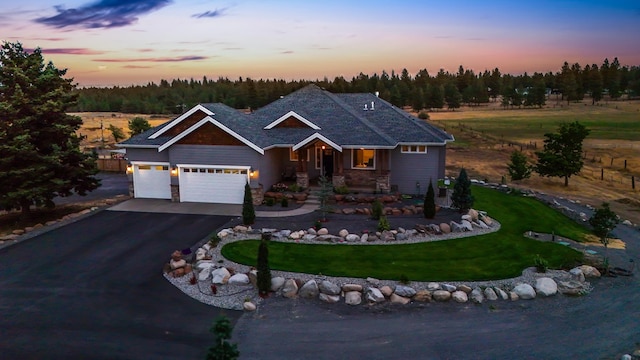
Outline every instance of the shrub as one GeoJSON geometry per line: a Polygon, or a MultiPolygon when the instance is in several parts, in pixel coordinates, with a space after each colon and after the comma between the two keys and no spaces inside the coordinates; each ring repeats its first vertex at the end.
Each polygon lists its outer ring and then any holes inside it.
{"type": "Polygon", "coordinates": [[[383,212],[383,206],[382,202],[378,199],[375,199],[372,205],[372,218],[378,221],[381,217],[383,212]]]}
{"type": "Polygon", "coordinates": [[[216,247],[219,243],[222,240],[215,234],[213,235],[212,235],[209,241],[209,243],[211,246],[212,247],[216,247]]]}
{"type": "Polygon", "coordinates": [[[473,207],[474,199],[471,193],[471,182],[467,175],[466,170],[462,168],[457,179],[455,183],[453,192],[451,196],[452,207],[458,209],[461,213],[465,213],[473,207]]]}
{"type": "Polygon", "coordinates": [[[510,163],[507,164],[509,173],[511,179],[515,181],[529,178],[532,171],[532,167],[528,164],[528,160],[525,154],[517,150],[516,150],[511,154],[510,163]]]}
{"type": "Polygon", "coordinates": [[[381,216],[379,219],[378,225],[377,227],[378,231],[381,231],[390,230],[390,224],[386,216],[381,216]]]}
{"type": "Polygon", "coordinates": [[[239,352],[237,348],[237,344],[233,344],[228,341],[231,337],[233,328],[228,318],[224,316],[219,316],[210,331],[215,335],[215,340],[214,345],[209,348],[206,359],[208,360],[223,359],[233,360],[239,358],[239,352]]]}
{"type": "Polygon", "coordinates": [[[334,188],[334,193],[338,194],[342,194],[342,195],[350,193],[349,192],[349,190],[347,186],[346,185],[342,185],[334,188]]]}
{"type": "Polygon", "coordinates": [[[268,206],[273,206],[275,203],[275,199],[273,198],[266,198],[265,200],[265,204],[268,206]]]}
{"type": "Polygon", "coordinates": [[[271,276],[268,259],[268,243],[272,235],[263,232],[261,241],[258,249],[257,264],[257,286],[260,294],[264,296],[270,291],[271,287],[271,276]]]}
{"type": "Polygon", "coordinates": [[[432,185],[432,182],[430,180],[428,188],[424,201],[423,211],[424,215],[425,218],[432,219],[435,217],[436,211],[435,200],[435,196],[434,189],[432,185]]]}
{"type": "Polygon", "coordinates": [[[288,186],[289,191],[294,192],[301,192],[305,189],[304,188],[300,186],[296,183],[293,184],[288,186]]]}
{"type": "Polygon", "coordinates": [[[424,120],[429,120],[430,118],[429,114],[425,111],[420,111],[418,115],[418,118],[424,120]]]}
{"type": "Polygon", "coordinates": [[[321,229],[322,228],[322,224],[320,220],[316,220],[313,227],[317,230],[321,229]]]}
{"type": "Polygon", "coordinates": [[[288,199],[287,197],[284,197],[282,198],[280,203],[282,207],[288,207],[289,204],[288,199]]]}
{"type": "Polygon", "coordinates": [[[255,211],[253,203],[253,199],[250,186],[248,182],[245,185],[244,198],[242,211],[243,225],[250,225],[254,223],[255,219],[255,211]]]}
{"type": "Polygon", "coordinates": [[[271,190],[274,192],[283,192],[287,190],[288,188],[286,184],[282,183],[277,183],[273,185],[272,186],[271,190]]]}
{"type": "Polygon", "coordinates": [[[537,271],[543,273],[547,271],[548,267],[548,261],[540,256],[538,253],[534,258],[534,266],[536,267],[537,271]]]}

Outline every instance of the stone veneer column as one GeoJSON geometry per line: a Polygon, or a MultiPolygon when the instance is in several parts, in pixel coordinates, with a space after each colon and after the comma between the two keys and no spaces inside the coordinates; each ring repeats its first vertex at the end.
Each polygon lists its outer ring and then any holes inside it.
{"type": "Polygon", "coordinates": [[[128,185],[129,195],[132,199],[133,198],[135,197],[133,181],[131,180],[130,180],[128,185]]]}
{"type": "Polygon", "coordinates": [[[338,187],[345,186],[346,184],[344,175],[333,175],[332,178],[332,183],[334,187],[338,187]]]}
{"type": "Polygon", "coordinates": [[[379,175],[376,180],[376,192],[383,193],[389,193],[390,191],[390,179],[389,175],[379,175]]]}
{"type": "Polygon", "coordinates": [[[264,200],[264,195],[263,186],[259,184],[259,187],[255,188],[251,188],[251,192],[253,200],[253,204],[257,206],[262,204],[264,200]]]}
{"type": "Polygon", "coordinates": [[[308,173],[304,172],[297,172],[296,175],[296,184],[300,187],[305,188],[305,189],[309,187],[309,178],[308,173]]]}
{"type": "Polygon", "coordinates": [[[171,185],[171,201],[174,202],[180,202],[180,198],[179,185],[171,185]]]}

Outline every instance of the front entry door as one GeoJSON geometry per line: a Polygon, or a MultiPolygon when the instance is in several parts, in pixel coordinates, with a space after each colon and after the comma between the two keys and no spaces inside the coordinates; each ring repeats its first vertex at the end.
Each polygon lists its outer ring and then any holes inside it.
{"type": "Polygon", "coordinates": [[[322,153],[322,166],[323,174],[331,181],[332,175],[333,177],[334,161],[333,150],[331,149],[324,149],[322,153]]]}

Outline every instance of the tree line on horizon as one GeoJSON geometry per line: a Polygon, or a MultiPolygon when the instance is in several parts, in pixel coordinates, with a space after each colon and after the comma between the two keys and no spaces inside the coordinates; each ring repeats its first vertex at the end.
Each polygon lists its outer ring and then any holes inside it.
{"type": "Polygon", "coordinates": [[[79,93],[78,104],[72,111],[87,112],[114,112],[152,114],[178,114],[199,103],[222,103],[237,109],[257,109],[309,84],[313,83],[331,92],[338,93],[378,93],[381,98],[399,107],[411,106],[415,111],[439,109],[455,110],[465,104],[473,106],[500,100],[504,108],[544,106],[550,93],[556,93],[561,100],[569,102],[583,100],[586,94],[594,104],[604,99],[618,100],[625,94],[628,98],[640,97],[640,66],[622,66],[615,57],[611,63],[606,58],[600,66],[596,64],[582,66],[578,63],[570,64],[565,62],[559,71],[553,72],[516,75],[502,74],[498,68],[477,73],[460,65],[456,74],[441,69],[433,76],[424,68],[413,76],[404,68],[400,73],[383,71],[379,74],[368,75],[361,73],[348,80],[341,75],[333,79],[311,80],[255,79],[241,77],[234,81],[222,76],[213,81],[204,76],[201,80],[189,79],[161,80],[159,84],[151,82],[146,85],[118,86],[107,88],[92,87],[75,89],[79,93]]]}

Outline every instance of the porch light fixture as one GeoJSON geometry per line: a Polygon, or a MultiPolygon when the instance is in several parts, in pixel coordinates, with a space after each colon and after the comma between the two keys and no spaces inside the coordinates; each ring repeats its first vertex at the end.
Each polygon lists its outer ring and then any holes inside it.
{"type": "Polygon", "coordinates": [[[177,167],[173,166],[170,171],[171,176],[176,176],[178,175],[178,171],[177,167]]]}
{"type": "Polygon", "coordinates": [[[132,174],[133,172],[133,168],[132,164],[128,163],[130,164],[127,164],[126,169],[126,174],[132,174]]]}

